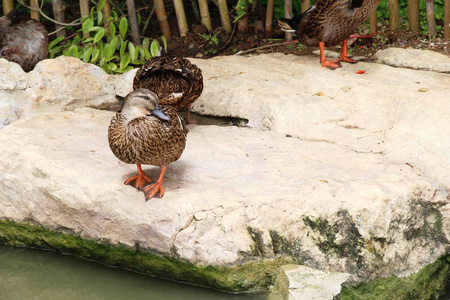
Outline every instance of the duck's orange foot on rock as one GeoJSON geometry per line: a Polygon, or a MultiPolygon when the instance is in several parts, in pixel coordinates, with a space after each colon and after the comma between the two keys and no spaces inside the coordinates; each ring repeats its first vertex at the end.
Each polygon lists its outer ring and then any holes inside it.
{"type": "Polygon", "coordinates": [[[143,190],[146,186],[147,186],[154,182],[153,181],[152,179],[144,175],[139,174],[139,175],[132,177],[128,179],[124,182],[125,185],[129,185],[134,187],[139,191],[143,190]]]}
{"type": "Polygon", "coordinates": [[[349,63],[357,63],[357,61],[349,58],[346,56],[344,56],[340,55],[340,61],[343,61],[349,63]]]}
{"type": "Polygon", "coordinates": [[[328,69],[333,70],[337,68],[341,68],[342,66],[339,61],[331,61],[324,59],[326,60],[321,60],[321,66],[328,69]]]}
{"type": "Polygon", "coordinates": [[[145,200],[147,201],[154,197],[157,197],[162,198],[164,195],[164,189],[162,183],[157,182],[148,186],[143,189],[143,192],[145,196],[145,200]]]}

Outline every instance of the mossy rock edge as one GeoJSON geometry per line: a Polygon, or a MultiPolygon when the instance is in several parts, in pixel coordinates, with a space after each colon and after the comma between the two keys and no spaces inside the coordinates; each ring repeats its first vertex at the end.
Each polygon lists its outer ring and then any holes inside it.
{"type": "Polygon", "coordinates": [[[229,292],[263,292],[272,284],[282,265],[289,263],[289,259],[281,259],[247,262],[237,266],[223,266],[197,265],[187,261],[136,247],[131,247],[124,245],[115,245],[105,242],[86,239],[71,233],[66,233],[64,229],[53,230],[30,224],[21,224],[7,220],[0,220],[0,243],[21,247],[28,247],[44,249],[51,249],[61,253],[66,253],[93,260],[112,266],[120,267],[126,269],[157,277],[170,279],[229,292]]]}
{"type": "Polygon", "coordinates": [[[433,300],[437,300],[449,292],[450,286],[450,253],[448,253],[434,262],[421,269],[421,270],[407,277],[402,277],[393,276],[382,278],[378,278],[367,282],[354,285],[344,285],[339,295],[335,297],[335,300],[433,300]]]}

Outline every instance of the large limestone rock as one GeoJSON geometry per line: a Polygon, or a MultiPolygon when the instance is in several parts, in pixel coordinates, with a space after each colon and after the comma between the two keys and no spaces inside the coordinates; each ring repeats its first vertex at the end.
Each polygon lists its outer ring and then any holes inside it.
{"type": "MultiPolygon", "coordinates": [[[[450,125],[448,90],[449,74],[400,69],[378,64],[360,63],[332,71],[321,68],[316,58],[274,54],[249,57],[224,57],[208,60],[192,60],[204,71],[205,91],[194,107],[197,112],[222,116],[230,116],[248,119],[248,128],[191,125],[186,150],[179,161],[169,166],[165,179],[166,196],[146,203],[142,194],[122,182],[136,172],[136,167],[118,162],[108,148],[106,134],[112,112],[90,109],[63,110],[82,106],[83,101],[58,99],[58,109],[25,98],[45,114],[31,113],[0,130],[0,218],[22,223],[32,223],[57,231],[71,232],[86,239],[124,245],[201,265],[238,266],[245,262],[270,260],[280,256],[291,257],[295,262],[326,271],[349,273],[356,281],[394,274],[408,275],[448,252],[450,233],[450,170],[448,129],[450,125]],[[357,70],[366,70],[365,74],[357,74],[357,70]]],[[[37,85],[7,84],[12,90],[2,92],[34,95],[39,85],[45,86],[41,94],[50,102],[59,97],[50,87],[56,85],[55,73],[36,80],[37,85]]],[[[103,79],[92,92],[92,101],[98,106],[94,95],[112,95],[119,87],[124,95],[131,86],[132,72],[122,77],[99,76],[103,79]]],[[[70,85],[79,77],[60,66],[53,70],[73,77],[65,88],[76,93],[70,85]]],[[[159,171],[157,167],[146,167],[148,174],[155,178],[159,171]]],[[[86,66],[80,64],[79,73],[87,75],[86,66]]]]}
{"type": "Polygon", "coordinates": [[[399,67],[403,67],[415,69],[428,70],[450,74],[450,57],[430,50],[409,49],[393,48],[387,48],[389,49],[380,50],[374,55],[378,62],[392,66],[399,67]]]}
{"type": "Polygon", "coordinates": [[[116,95],[125,96],[132,88],[131,84],[135,70],[122,75],[111,76],[107,74],[100,68],[94,65],[84,63],[79,59],[61,56],[55,59],[48,59],[41,61],[30,73],[25,73],[18,64],[0,58],[0,97],[3,103],[8,103],[8,108],[4,104],[0,110],[0,128],[21,117],[38,113],[71,110],[82,107],[107,107],[117,102],[116,95]]]}

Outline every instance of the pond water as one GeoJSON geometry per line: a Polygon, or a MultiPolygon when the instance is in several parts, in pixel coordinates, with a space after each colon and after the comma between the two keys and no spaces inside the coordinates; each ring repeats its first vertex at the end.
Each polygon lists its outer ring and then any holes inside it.
{"type": "Polygon", "coordinates": [[[63,299],[68,300],[77,299],[112,299],[120,299],[191,300],[206,300],[210,299],[219,300],[260,300],[265,299],[265,295],[245,294],[236,295],[224,293],[218,291],[151,277],[116,268],[108,267],[95,262],[88,261],[72,256],[62,255],[54,252],[31,249],[15,248],[8,246],[0,245],[0,299],[27,299],[40,300],[63,299]]]}

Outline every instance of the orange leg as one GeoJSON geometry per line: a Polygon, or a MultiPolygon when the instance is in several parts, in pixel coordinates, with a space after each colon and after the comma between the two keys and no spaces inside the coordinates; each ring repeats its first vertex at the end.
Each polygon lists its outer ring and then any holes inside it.
{"type": "Polygon", "coordinates": [[[328,61],[326,58],[324,50],[325,50],[325,43],[321,41],[320,43],[319,41],[320,56],[320,60],[322,67],[325,67],[332,70],[343,66],[338,62],[340,61],[328,61]]]}
{"type": "Polygon", "coordinates": [[[138,190],[140,191],[141,190],[148,185],[154,182],[153,181],[153,180],[146,176],[145,172],[142,169],[140,164],[137,164],[138,174],[137,176],[132,177],[128,179],[124,182],[125,185],[129,185],[134,187],[138,190]]]}
{"type": "Polygon", "coordinates": [[[339,60],[350,63],[354,63],[358,62],[347,57],[347,39],[345,39],[342,44],[342,51],[339,58],[341,59],[339,60]]]}
{"type": "Polygon", "coordinates": [[[186,124],[194,124],[198,122],[194,120],[190,120],[191,104],[189,104],[188,106],[187,104],[186,111],[186,121],[185,119],[186,124]]]}
{"type": "Polygon", "coordinates": [[[159,196],[159,198],[162,198],[164,194],[164,189],[162,184],[163,182],[163,178],[167,168],[167,166],[161,166],[159,179],[154,183],[144,188],[143,191],[145,195],[146,201],[147,201],[156,196],[159,196]]]}

